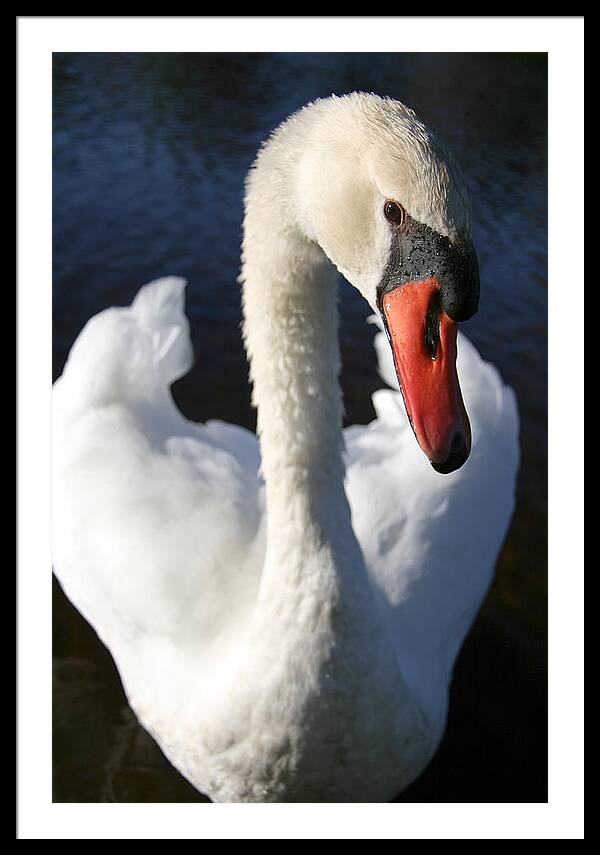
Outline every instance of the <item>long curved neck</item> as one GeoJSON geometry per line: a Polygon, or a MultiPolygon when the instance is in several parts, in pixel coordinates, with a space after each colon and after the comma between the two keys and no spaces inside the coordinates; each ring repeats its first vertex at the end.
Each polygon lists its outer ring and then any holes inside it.
{"type": "Polygon", "coordinates": [[[281,582],[282,574],[298,581],[312,556],[328,548],[330,571],[334,576],[343,565],[362,566],[362,557],[352,530],[350,511],[344,488],[342,417],[343,407],[338,377],[340,362],[339,356],[336,272],[318,245],[303,235],[290,214],[294,162],[274,164],[265,154],[250,178],[246,201],[242,271],[244,323],[244,337],[249,358],[254,403],[258,409],[258,426],[266,491],[267,529],[267,564],[263,586],[268,583],[271,566],[281,582]]]}
{"type": "Polygon", "coordinates": [[[285,269],[253,270],[244,281],[244,334],[250,360],[254,403],[258,409],[258,432],[261,444],[262,469],[266,484],[269,528],[283,524],[301,514],[317,514],[328,506],[328,500],[343,497],[343,478],[342,399],[338,381],[339,363],[337,307],[337,291],[334,272],[315,247],[305,246],[300,254],[297,237],[290,234],[287,238],[287,262],[281,257],[285,269]]]}

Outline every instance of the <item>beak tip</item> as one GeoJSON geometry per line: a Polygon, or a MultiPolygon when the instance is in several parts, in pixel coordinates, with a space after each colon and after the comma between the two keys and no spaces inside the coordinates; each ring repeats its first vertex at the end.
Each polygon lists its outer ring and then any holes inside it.
{"type": "Polygon", "coordinates": [[[453,438],[451,445],[449,454],[445,461],[438,461],[430,460],[431,465],[435,471],[441,474],[449,474],[457,470],[463,466],[470,454],[470,443],[460,431],[457,431],[453,438]]]}

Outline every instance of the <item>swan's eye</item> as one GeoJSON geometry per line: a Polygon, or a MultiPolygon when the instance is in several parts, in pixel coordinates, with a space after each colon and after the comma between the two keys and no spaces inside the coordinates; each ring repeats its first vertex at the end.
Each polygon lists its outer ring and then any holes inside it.
{"type": "Polygon", "coordinates": [[[401,205],[394,201],[389,200],[384,203],[384,215],[389,222],[395,225],[402,225],[405,218],[405,211],[401,205]]]}

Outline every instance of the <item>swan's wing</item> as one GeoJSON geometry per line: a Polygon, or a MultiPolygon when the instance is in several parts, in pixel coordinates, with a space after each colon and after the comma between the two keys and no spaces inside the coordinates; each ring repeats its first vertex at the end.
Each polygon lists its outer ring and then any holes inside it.
{"type": "MultiPolygon", "coordinates": [[[[53,555],[55,572],[70,599],[92,624],[115,655],[130,695],[138,692],[132,680],[148,678],[151,665],[161,672],[162,690],[165,695],[165,674],[190,678],[186,650],[198,672],[215,670],[241,637],[255,598],[264,552],[262,483],[258,473],[258,444],[254,435],[241,428],[212,421],[203,427],[184,420],[172,401],[168,385],[190,367],[191,353],[187,320],[183,313],[183,281],[169,277],[143,288],[129,308],[109,309],[89,321],[73,347],[62,377],[55,383],[53,401],[53,555]]],[[[139,687],[139,695],[147,696],[147,687],[139,687]]]]}
{"type": "Polygon", "coordinates": [[[484,361],[463,334],[459,336],[458,369],[466,407],[470,417],[473,436],[471,456],[463,467],[450,475],[436,474],[418,447],[410,427],[398,387],[390,347],[382,331],[375,338],[381,375],[394,388],[378,390],[372,398],[378,418],[367,427],[352,427],[345,430],[348,460],[347,488],[352,510],[353,524],[365,556],[367,566],[405,674],[430,708],[440,708],[456,655],[491,580],[495,562],[514,508],[514,489],[519,460],[517,408],[514,393],[502,381],[496,369],[484,361]]]}

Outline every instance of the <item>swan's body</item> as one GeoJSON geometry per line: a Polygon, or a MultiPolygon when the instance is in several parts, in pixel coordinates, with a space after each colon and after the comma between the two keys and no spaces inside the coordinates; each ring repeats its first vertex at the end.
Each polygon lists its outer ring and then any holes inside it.
{"type": "Polygon", "coordinates": [[[75,344],[54,395],[54,564],[64,590],[113,653],[133,710],[177,768],[213,801],[388,801],[419,774],[433,754],[444,731],[449,683],[456,655],[490,581],[495,557],[510,519],[518,458],[516,409],[513,394],[463,337],[459,349],[459,371],[473,430],[471,460],[449,476],[435,473],[419,450],[405,415],[385,335],[376,337],[382,374],[394,388],[375,393],[376,422],[341,431],[335,277],[324,251],[376,308],[376,288],[386,261],[386,232],[375,220],[371,186],[386,181],[412,217],[447,236],[469,229],[461,183],[438,150],[414,116],[400,105],[367,95],[316,103],[287,122],[260,155],[248,185],[243,264],[245,337],[250,359],[260,439],[241,428],[217,422],[197,425],[184,420],[172,401],[168,385],[190,367],[191,352],[181,279],[164,279],[141,290],[132,307],[107,310],[90,321],[75,344]],[[393,141],[407,146],[393,175],[384,151],[393,141]],[[343,188],[346,201],[327,197],[343,188]],[[418,191],[417,163],[426,192],[418,191]]]}

